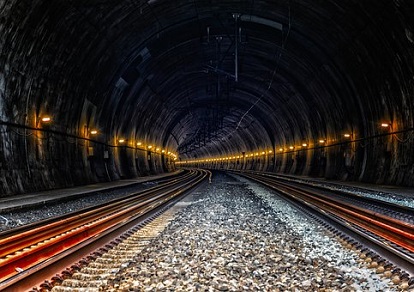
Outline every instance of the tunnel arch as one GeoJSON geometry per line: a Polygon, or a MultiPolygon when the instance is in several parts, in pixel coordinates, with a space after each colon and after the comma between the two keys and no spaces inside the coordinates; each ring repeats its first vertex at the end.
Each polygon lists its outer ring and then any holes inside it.
{"type": "Polygon", "coordinates": [[[215,1],[176,1],[173,6],[169,1],[114,1],[110,0],[80,1],[11,0],[0,4],[0,63],[0,110],[1,136],[0,169],[3,173],[0,189],[4,193],[14,193],[111,180],[174,170],[176,162],[196,157],[201,160],[244,152],[271,151],[260,170],[403,185],[412,185],[414,174],[412,150],[414,71],[414,30],[411,19],[414,14],[414,5],[409,1],[377,1],[373,3],[334,0],[323,3],[287,0],[278,2],[237,0],[215,1]],[[209,138],[217,134],[214,124],[221,120],[226,124],[217,139],[186,153],[176,152],[193,146],[202,139],[189,133],[201,133],[209,138]],[[236,38],[238,46],[238,82],[235,82],[235,56],[236,38]],[[53,119],[48,125],[40,120],[47,115],[53,119]],[[155,149],[137,147],[138,141],[147,147],[153,144],[155,149]],[[345,131],[352,134],[351,141],[343,137],[345,131]],[[389,128],[380,128],[380,122],[388,122],[389,128]],[[96,137],[90,133],[93,128],[100,132],[96,137]],[[241,14],[236,25],[234,15],[241,14]],[[174,152],[175,157],[160,151],[174,152]],[[190,120],[191,113],[199,116],[190,120]]]}

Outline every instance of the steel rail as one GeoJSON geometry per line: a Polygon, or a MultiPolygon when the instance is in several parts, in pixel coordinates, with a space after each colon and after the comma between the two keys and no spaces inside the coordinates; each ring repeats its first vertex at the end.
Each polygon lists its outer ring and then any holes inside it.
{"type": "MultiPolygon", "coordinates": [[[[250,173],[271,178],[280,181],[287,181],[291,185],[300,185],[301,188],[306,187],[319,190],[324,191],[332,192],[338,195],[344,196],[347,201],[351,197],[357,200],[363,200],[367,204],[374,204],[376,208],[382,207],[387,210],[395,211],[403,215],[407,215],[413,217],[414,209],[407,206],[401,205],[396,204],[388,201],[365,196],[359,194],[355,194],[336,189],[334,190],[322,185],[314,184],[304,181],[292,179],[292,176],[278,174],[266,172],[261,173],[256,171],[242,171],[245,173],[250,173]]],[[[332,183],[327,183],[329,187],[332,183]]],[[[337,183],[333,185],[338,185],[337,183]]],[[[413,220],[414,223],[414,217],[413,220]]]]}
{"type": "Polygon", "coordinates": [[[403,260],[405,267],[414,266],[414,225],[380,213],[347,203],[341,200],[335,200],[335,196],[331,195],[322,194],[316,191],[305,190],[297,185],[292,186],[289,183],[277,181],[275,177],[265,177],[261,175],[249,173],[238,173],[238,174],[254,180],[271,188],[297,202],[304,202],[309,207],[320,212],[326,217],[334,218],[338,222],[338,218],[344,222],[343,226],[347,226],[355,228],[359,230],[364,230],[364,237],[377,245],[381,245],[381,250],[386,249],[403,260]]]}
{"type": "Polygon", "coordinates": [[[175,178],[160,185],[138,192],[125,196],[120,199],[116,199],[100,205],[87,208],[61,216],[40,221],[0,233],[0,259],[12,253],[20,250],[27,246],[30,243],[27,241],[42,241],[52,236],[56,230],[62,231],[62,225],[66,225],[67,231],[80,224],[88,222],[92,218],[102,215],[108,214],[112,209],[113,213],[128,202],[132,203],[138,200],[142,200],[151,195],[155,192],[170,188],[174,185],[178,185],[192,176],[193,172],[191,171],[179,178],[175,178]]]}
{"type": "Polygon", "coordinates": [[[76,246],[82,247],[85,241],[92,241],[108,231],[118,228],[168,202],[196,185],[207,177],[208,173],[204,171],[190,171],[191,177],[186,176],[185,180],[178,179],[170,185],[166,184],[142,192],[137,196],[130,195],[125,199],[100,205],[95,211],[90,207],[86,213],[76,212],[72,217],[65,215],[63,220],[55,217],[54,221],[46,220],[45,225],[39,224],[32,230],[25,230],[22,235],[17,229],[6,233],[13,236],[4,237],[2,232],[0,239],[1,253],[7,255],[0,257],[0,290],[23,279],[31,274],[30,270],[33,269],[33,273],[59,259],[60,255],[67,256],[68,250],[76,250],[76,246]],[[15,243],[23,240],[24,244],[15,243]]]}

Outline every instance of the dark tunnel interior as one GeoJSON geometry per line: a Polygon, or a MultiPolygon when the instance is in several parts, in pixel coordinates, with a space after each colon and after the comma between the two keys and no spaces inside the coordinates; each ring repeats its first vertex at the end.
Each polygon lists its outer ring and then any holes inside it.
{"type": "Polygon", "coordinates": [[[410,0],[340,1],[187,0],[64,0],[2,0],[0,4],[0,188],[1,194],[11,194],[115,180],[165,172],[184,166],[264,171],[384,184],[414,186],[413,108],[414,102],[414,2],[410,0]]]}

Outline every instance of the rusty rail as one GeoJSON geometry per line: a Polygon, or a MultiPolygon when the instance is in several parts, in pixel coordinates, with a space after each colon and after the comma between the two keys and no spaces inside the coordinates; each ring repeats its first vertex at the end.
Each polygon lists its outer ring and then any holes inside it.
{"type": "Polygon", "coordinates": [[[0,290],[23,280],[26,276],[31,274],[31,268],[36,272],[40,264],[43,268],[47,267],[48,263],[71,250],[75,247],[98,236],[108,230],[116,228],[162,205],[186,191],[205,179],[209,173],[203,171],[190,171],[189,174],[141,192],[133,194],[119,200],[114,200],[94,208],[90,208],[51,220],[47,220],[20,228],[0,233],[0,290]]]}
{"type": "Polygon", "coordinates": [[[387,250],[393,249],[389,246],[393,244],[399,247],[398,256],[404,256],[403,260],[408,262],[407,266],[414,265],[414,259],[412,255],[414,254],[414,225],[408,222],[397,219],[382,213],[373,211],[350,203],[342,199],[335,198],[334,192],[328,193],[316,190],[304,189],[302,187],[278,180],[277,178],[251,173],[238,173],[238,174],[254,180],[281,193],[293,201],[305,202],[315,210],[319,210],[326,213],[329,216],[338,218],[347,224],[357,226],[361,229],[378,237],[383,239],[382,242],[387,250]]]}

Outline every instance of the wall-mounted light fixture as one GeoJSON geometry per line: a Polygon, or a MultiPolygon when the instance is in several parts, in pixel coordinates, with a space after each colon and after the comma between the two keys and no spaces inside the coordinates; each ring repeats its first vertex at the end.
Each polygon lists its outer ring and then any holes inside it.
{"type": "Polygon", "coordinates": [[[97,135],[98,133],[98,131],[96,130],[91,130],[90,133],[92,135],[97,135]]]}
{"type": "Polygon", "coordinates": [[[44,125],[50,124],[52,120],[50,116],[46,115],[42,116],[38,116],[36,119],[36,128],[40,127],[42,123],[44,125]]]}
{"type": "Polygon", "coordinates": [[[120,144],[125,143],[125,139],[119,139],[118,141],[120,144]]]}
{"type": "Polygon", "coordinates": [[[344,136],[346,138],[350,138],[351,136],[351,134],[345,133],[344,136]]]}
{"type": "Polygon", "coordinates": [[[49,116],[43,116],[41,119],[42,122],[45,123],[50,123],[51,121],[51,117],[49,116]]]}
{"type": "Polygon", "coordinates": [[[137,146],[141,146],[142,144],[142,142],[137,142],[137,146]]]}

